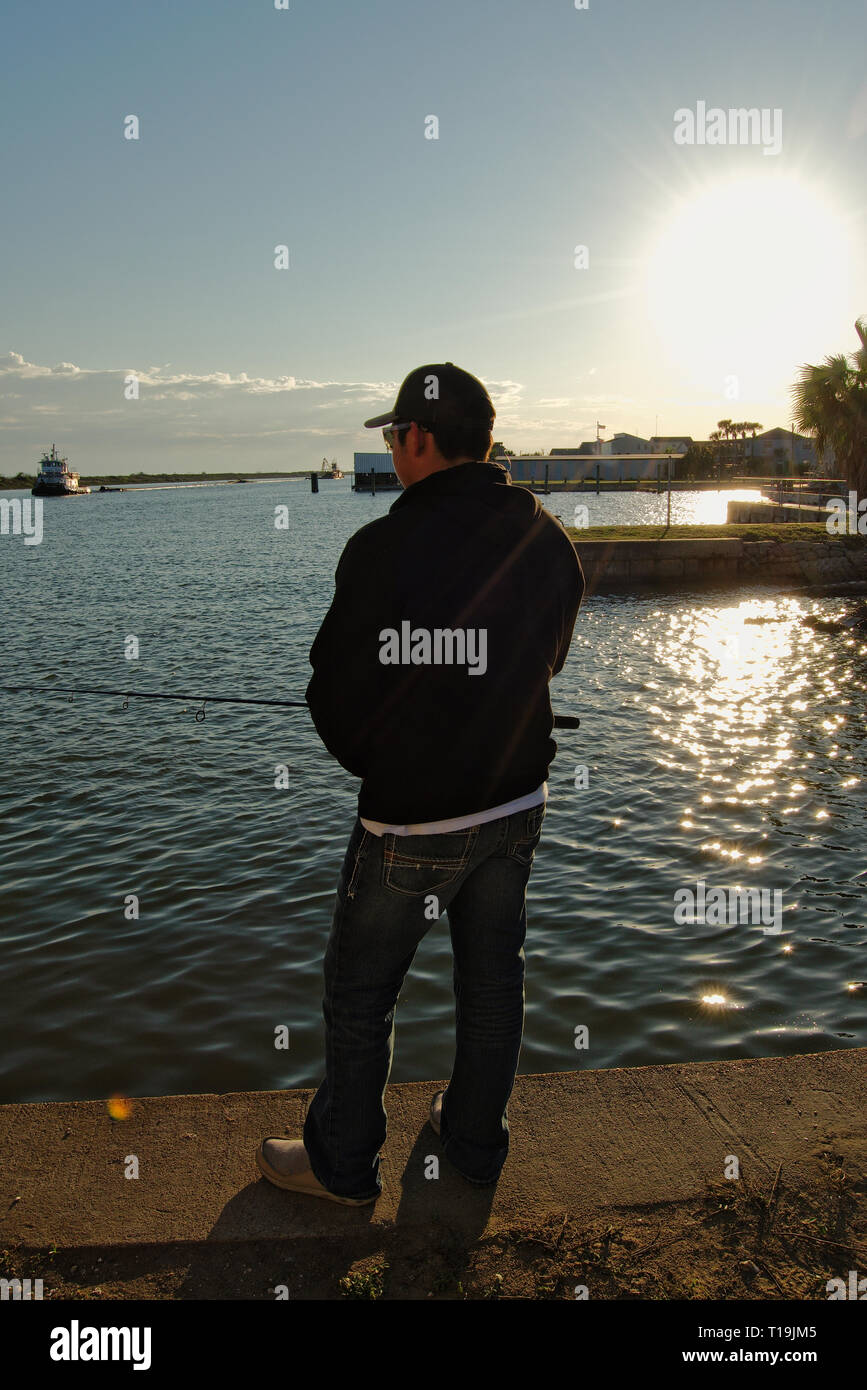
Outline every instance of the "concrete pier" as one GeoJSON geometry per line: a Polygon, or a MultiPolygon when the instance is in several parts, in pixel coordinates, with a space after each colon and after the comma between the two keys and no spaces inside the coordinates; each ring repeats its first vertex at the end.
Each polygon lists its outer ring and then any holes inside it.
{"type": "Polygon", "coordinates": [[[747,585],[791,586],[867,582],[867,540],[858,536],[828,536],[805,540],[752,540],[743,538],[582,540],[579,528],[567,528],[579,555],[587,583],[587,594],[665,589],[729,588],[747,585]]]}
{"type": "MultiPolygon", "coordinates": [[[[253,1159],[263,1136],[300,1137],[305,1110],[314,1090],[134,1098],[128,1120],[112,1120],[105,1101],[6,1104],[0,1108],[0,1242],[9,1272],[24,1276],[27,1256],[55,1249],[52,1259],[99,1260],[104,1275],[112,1256],[129,1255],[150,1268],[161,1247],[184,1253],[187,1266],[198,1256],[238,1262],[232,1251],[270,1249],[288,1270],[314,1264],[319,1242],[337,1272],[385,1247],[422,1249],[426,1259],[455,1241],[466,1253],[507,1230],[546,1230],[552,1221],[583,1231],[617,1213],[640,1232],[647,1213],[673,1212],[705,1198],[709,1188],[769,1193],[782,1164],[785,1188],[811,1183],[819,1159],[830,1154],[861,1176],[861,1221],[867,1157],[867,1048],[854,1048],[792,1057],[519,1075],[509,1107],[512,1147],[497,1187],[475,1189],[451,1169],[427,1120],[430,1098],[444,1080],[392,1085],[387,1092],[389,1132],[382,1159],[383,1193],[375,1205],[356,1209],[277,1189],[260,1176],[253,1159]],[[724,1182],[724,1166],[735,1155],[743,1181],[724,1182]],[[138,1178],[128,1177],[131,1154],[138,1158],[138,1178]]],[[[810,1247],[823,1269],[830,1268],[833,1241],[810,1247]]],[[[143,1296],[206,1296],[193,1290],[143,1296]]],[[[230,1284],[223,1297],[249,1296],[230,1284]]]]}

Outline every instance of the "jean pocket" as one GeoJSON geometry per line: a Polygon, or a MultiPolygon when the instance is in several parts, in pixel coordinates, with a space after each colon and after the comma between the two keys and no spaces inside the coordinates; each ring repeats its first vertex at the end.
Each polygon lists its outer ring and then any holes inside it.
{"type": "Polygon", "coordinates": [[[410,896],[418,896],[438,892],[452,884],[465,870],[478,839],[479,827],[475,826],[466,830],[426,836],[399,836],[389,833],[384,836],[382,884],[394,892],[410,896]]]}
{"type": "Polygon", "coordinates": [[[354,898],[360,875],[372,836],[368,829],[362,828],[353,853],[352,845],[349,847],[338,886],[338,897],[354,898]]]}
{"type": "Polygon", "coordinates": [[[511,857],[515,858],[524,866],[529,867],[533,861],[535,850],[538,844],[545,815],[545,804],[541,803],[522,813],[523,824],[519,829],[519,837],[511,844],[509,852],[511,857]]]}

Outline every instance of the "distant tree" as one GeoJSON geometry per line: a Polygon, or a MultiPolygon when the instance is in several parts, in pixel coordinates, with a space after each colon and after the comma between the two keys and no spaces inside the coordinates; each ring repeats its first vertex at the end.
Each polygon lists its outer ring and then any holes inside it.
{"type": "Polygon", "coordinates": [[[762,428],[760,422],[744,421],[731,423],[729,431],[734,439],[741,438],[742,443],[734,463],[739,465],[744,472],[751,473],[755,471],[752,462],[748,466],[748,461],[753,459],[753,449],[748,456],[746,449],[746,436],[751,432],[754,444],[756,431],[762,428]]]}
{"type": "Polygon", "coordinates": [[[745,423],[745,429],[750,432],[752,439],[752,445],[750,457],[754,457],[754,448],[757,431],[762,430],[762,424],[759,422],[754,422],[750,421],[745,423]]]}
{"type": "Polygon", "coordinates": [[[731,451],[728,446],[729,440],[733,439],[735,427],[733,421],[728,418],[717,422],[719,434],[714,437],[724,441],[724,446],[721,453],[721,464],[725,471],[731,471],[732,465],[731,451]]]}
{"type": "Polygon", "coordinates": [[[713,478],[716,467],[716,460],[713,450],[706,445],[692,443],[676,465],[676,477],[694,479],[713,478]]]}
{"type": "Polygon", "coordinates": [[[741,441],[741,446],[739,454],[739,458],[742,468],[746,459],[746,438],[750,428],[750,422],[741,421],[736,426],[737,433],[740,437],[741,441]]]}
{"type": "Polygon", "coordinates": [[[717,429],[709,434],[709,439],[713,446],[713,457],[716,475],[718,479],[721,475],[723,452],[723,433],[721,429],[717,429]]]}
{"type": "Polygon", "coordinates": [[[746,431],[741,420],[732,420],[728,427],[728,431],[732,440],[731,464],[732,471],[734,471],[741,459],[741,451],[738,447],[738,435],[746,435],[746,431]]]}
{"type": "Polygon", "coordinates": [[[797,429],[814,435],[817,452],[821,457],[832,449],[839,470],[850,487],[862,495],[867,494],[867,318],[854,322],[862,348],[852,353],[827,357],[821,366],[806,364],[800,368],[800,379],[792,389],[797,429]]]}

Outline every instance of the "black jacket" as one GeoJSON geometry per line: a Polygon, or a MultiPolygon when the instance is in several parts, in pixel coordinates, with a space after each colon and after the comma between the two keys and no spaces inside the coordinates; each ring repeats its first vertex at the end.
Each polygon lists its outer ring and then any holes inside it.
{"type": "Polygon", "coordinates": [[[312,718],[325,746],[349,772],[362,779],[357,813],[369,819],[401,824],[450,818],[485,810],[530,792],[545,780],[556,749],[548,682],[563,667],[584,589],[584,577],[577,554],[563,527],[526,488],[513,485],[506,469],[497,463],[468,462],[432,474],[404,490],[384,516],[364,526],[348,541],[336,569],[334,598],[309,654],[314,673],[306,692],[312,718]],[[416,630],[486,630],[487,666],[484,673],[469,674],[473,663],[481,670],[478,645],[466,664],[382,664],[386,629],[398,632],[406,621],[416,630]]]}

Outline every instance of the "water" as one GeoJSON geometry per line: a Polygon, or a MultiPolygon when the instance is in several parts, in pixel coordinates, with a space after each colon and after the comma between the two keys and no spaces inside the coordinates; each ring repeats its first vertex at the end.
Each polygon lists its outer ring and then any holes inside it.
{"type": "MultiPolygon", "coordinates": [[[[865,1044],[867,881],[864,869],[865,642],[817,633],[800,622],[808,611],[833,617],[844,605],[835,598],[774,597],[758,590],[716,594],[592,598],[580,612],[570,657],[552,689],[554,707],[581,713],[581,730],[559,732],[546,822],[530,886],[523,1072],[809,1052],[865,1044]],[[674,922],[674,893],[701,880],[712,886],[781,890],[783,930],[775,936],[748,922],[722,926],[674,922]],[[589,1028],[589,1048],[576,1051],[575,1029],[589,1028]],[[588,768],[589,786],[575,789],[579,764],[588,768]]],[[[322,1074],[321,968],[339,869],[351,828],[358,784],[325,753],[305,712],[213,705],[197,724],[194,705],[88,697],[5,695],[0,805],[0,937],[3,953],[0,1101],[31,1101],[316,1086],[322,1074]],[[289,766],[289,789],[275,789],[275,768],[289,766]],[[289,1028],[289,1050],[273,1046],[278,1026],[289,1028]],[[139,918],[124,916],[129,894],[139,898],[139,918]]],[[[323,483],[316,497],[303,481],[46,500],[43,544],[0,536],[3,599],[2,682],[20,679],[301,699],[309,677],[308,651],[331,597],[334,566],[349,534],[390,507],[396,495],[354,496],[347,481],[323,483]],[[290,529],[274,529],[274,506],[289,504],[290,529]],[[138,662],[123,658],[128,635],[141,641],[138,662]]],[[[393,1081],[445,1078],[452,1068],[454,1007],[447,922],[440,920],[420,948],[399,1002],[393,1081]]],[[[661,520],[664,496],[586,497],[592,522],[661,520]]],[[[714,494],[675,494],[673,520],[714,520],[726,501],[714,494]]],[[[552,493],[546,504],[568,522],[577,499],[552,493]]]]}

